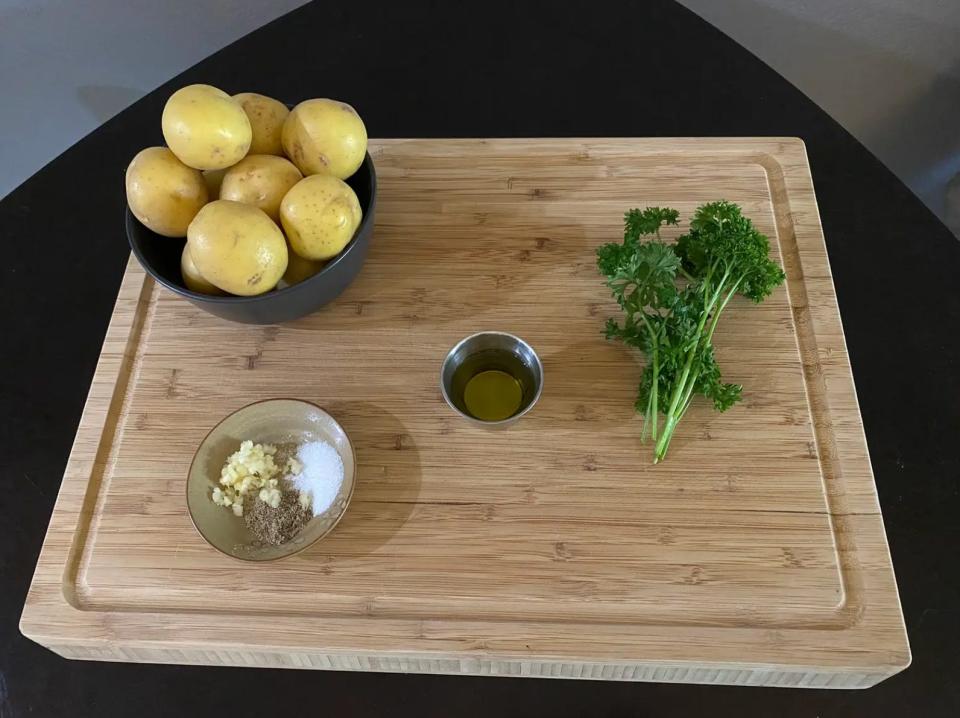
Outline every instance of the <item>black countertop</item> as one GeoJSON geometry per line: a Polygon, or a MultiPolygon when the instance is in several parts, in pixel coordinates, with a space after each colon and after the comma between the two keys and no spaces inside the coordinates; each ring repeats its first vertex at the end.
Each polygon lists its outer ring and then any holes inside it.
{"type": "Polygon", "coordinates": [[[674,2],[528,2],[489,0],[476,3],[317,3],[285,16],[216,54],[147,96],[67,151],[0,203],[0,312],[4,336],[0,375],[0,527],[0,716],[93,716],[241,715],[337,711],[339,715],[494,716],[762,715],[793,716],[960,716],[960,484],[960,242],[871,154],[794,87],[734,42],[674,2]],[[866,691],[824,691],[490,678],[362,674],[69,662],[22,638],[16,624],[76,429],[128,253],[122,227],[124,169],[136,150],[160,140],[159,116],[171,90],[192,82],[207,82],[231,92],[256,91],[291,101],[319,95],[346,99],[359,108],[373,136],[799,136],[806,142],[914,658],[908,670],[866,691]]]}

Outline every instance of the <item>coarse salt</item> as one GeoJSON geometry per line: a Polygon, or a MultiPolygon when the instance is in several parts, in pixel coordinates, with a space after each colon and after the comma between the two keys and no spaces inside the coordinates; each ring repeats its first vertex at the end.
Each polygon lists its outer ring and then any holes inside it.
{"type": "Polygon", "coordinates": [[[313,515],[318,516],[330,508],[339,493],[344,477],[344,467],[342,459],[336,449],[325,441],[320,440],[303,443],[299,448],[297,457],[302,466],[302,471],[291,479],[293,484],[298,491],[309,496],[313,515]]]}

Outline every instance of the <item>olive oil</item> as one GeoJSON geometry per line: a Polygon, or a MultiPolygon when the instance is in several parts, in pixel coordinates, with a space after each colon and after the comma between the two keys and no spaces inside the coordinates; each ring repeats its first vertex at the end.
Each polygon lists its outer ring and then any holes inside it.
{"type": "Polygon", "coordinates": [[[464,392],[464,402],[469,414],[475,418],[487,421],[498,421],[510,418],[520,407],[522,400],[522,387],[519,381],[509,374],[499,370],[484,370],[474,376],[467,382],[464,392]]]}
{"type": "Polygon", "coordinates": [[[519,356],[510,351],[498,349],[488,349],[476,353],[466,358],[455,372],[451,380],[452,398],[459,409],[477,420],[491,422],[506,420],[521,411],[532,401],[535,389],[534,373],[519,356]]]}

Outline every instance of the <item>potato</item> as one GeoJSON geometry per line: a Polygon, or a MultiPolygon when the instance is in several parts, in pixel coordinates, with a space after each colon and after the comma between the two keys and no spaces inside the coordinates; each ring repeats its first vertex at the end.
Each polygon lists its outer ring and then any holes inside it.
{"type": "Polygon", "coordinates": [[[181,255],[181,272],[184,283],[188,289],[195,292],[213,295],[222,295],[224,292],[203,278],[193,261],[189,251],[189,244],[185,244],[184,248],[181,255]]]}
{"type": "Polygon", "coordinates": [[[228,168],[213,170],[206,170],[202,172],[203,178],[207,186],[209,197],[216,200],[219,196],[224,174],[225,174],[228,168]]]}
{"type": "Polygon", "coordinates": [[[282,143],[285,153],[297,166],[304,175],[327,174],[344,180],[356,172],[364,160],[367,147],[367,133],[362,120],[350,105],[330,99],[311,99],[298,104],[289,115],[284,123],[282,131],[282,143]]]}
{"type": "Polygon", "coordinates": [[[249,155],[225,172],[219,195],[220,199],[242,202],[261,208],[275,222],[279,222],[279,212],[281,200],[292,187],[303,178],[299,170],[287,159],[271,155],[249,155]]]}
{"type": "Polygon", "coordinates": [[[282,278],[288,285],[294,285],[301,282],[319,272],[327,263],[323,261],[314,261],[303,258],[294,252],[288,246],[288,264],[287,269],[282,278]]]}
{"type": "Polygon", "coordinates": [[[246,296],[261,294],[273,289],[284,273],[288,262],[287,247],[282,233],[275,223],[260,209],[243,203],[226,200],[216,200],[203,207],[189,226],[187,237],[190,255],[199,273],[208,281],[217,287],[232,294],[246,296]]]}
{"type": "Polygon", "coordinates": [[[290,111],[283,103],[269,97],[255,93],[239,93],[233,97],[242,107],[247,116],[252,128],[252,140],[249,151],[250,154],[259,154],[282,155],[281,133],[283,124],[290,111]]]}
{"type": "Polygon", "coordinates": [[[151,147],[143,150],[136,155],[127,168],[125,179],[127,202],[133,215],[142,223],[156,233],[170,237],[182,237],[186,235],[189,224],[208,200],[208,191],[200,172],[182,163],[169,149],[162,147],[151,147]]]}
{"type": "Polygon", "coordinates": [[[252,128],[246,114],[240,104],[224,92],[212,86],[196,84],[181,88],[169,98],[162,113],[162,131],[167,144],[175,155],[187,165],[201,170],[222,169],[237,163],[247,154],[252,140],[252,128]]]}
{"type": "Polygon", "coordinates": [[[356,194],[345,182],[330,175],[312,175],[298,182],[283,198],[280,211],[281,221],[292,250],[302,258],[316,261],[329,259],[340,253],[353,236],[362,218],[362,211],[356,194]]]}

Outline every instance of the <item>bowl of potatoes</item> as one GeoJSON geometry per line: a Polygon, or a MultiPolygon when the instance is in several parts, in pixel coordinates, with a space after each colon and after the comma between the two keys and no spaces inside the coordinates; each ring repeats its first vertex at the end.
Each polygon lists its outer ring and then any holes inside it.
{"type": "Polygon", "coordinates": [[[126,170],[126,231],[131,249],[145,270],[160,284],[204,310],[231,321],[260,324],[282,323],[307,315],[340,295],[358,274],[365,259],[373,229],[376,200],[376,172],[368,151],[364,122],[349,104],[325,98],[305,100],[292,108],[263,94],[247,93],[232,96],[210,85],[190,85],[175,92],[166,103],[161,122],[166,146],[148,147],[135,156],[126,170]]]}

